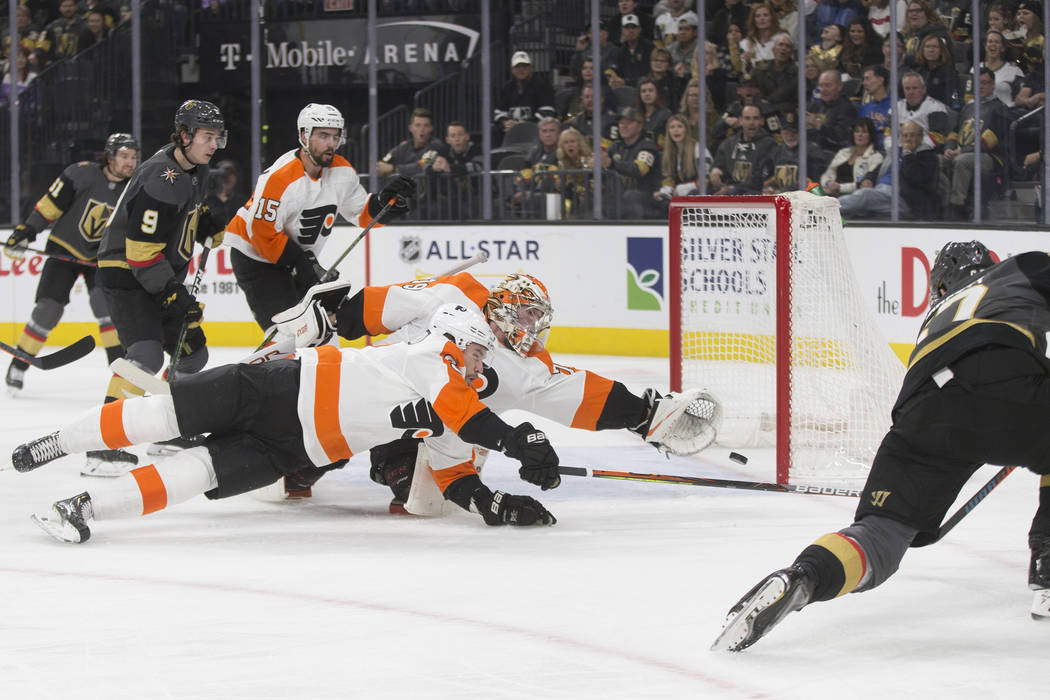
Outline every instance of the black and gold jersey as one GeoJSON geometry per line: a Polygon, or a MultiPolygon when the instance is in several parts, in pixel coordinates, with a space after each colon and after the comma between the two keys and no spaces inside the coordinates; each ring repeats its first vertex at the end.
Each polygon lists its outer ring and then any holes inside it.
{"type": "Polygon", "coordinates": [[[92,260],[96,258],[103,229],[128,181],[113,182],[104,175],[102,163],[85,161],[71,164],[53,181],[48,190],[36,204],[26,223],[36,230],[41,232],[51,226],[49,239],[65,249],[74,256],[83,260],[92,260]]]}
{"type": "Polygon", "coordinates": [[[899,403],[935,373],[960,357],[980,347],[991,345],[1015,347],[1028,351],[1050,372],[1050,361],[1047,357],[1047,337],[1050,332],[1050,255],[1042,252],[1026,252],[998,263],[945,297],[928,312],[917,338],[916,345],[909,359],[909,367],[899,403]]]}
{"type": "Polygon", "coordinates": [[[208,165],[199,165],[188,171],[182,169],[173,156],[175,145],[170,144],[159,151],[137,168],[102,235],[98,256],[100,268],[124,270],[140,286],[153,295],[161,292],[172,278],[180,281],[184,279],[193,255],[198,221],[204,201],[208,165]]]}

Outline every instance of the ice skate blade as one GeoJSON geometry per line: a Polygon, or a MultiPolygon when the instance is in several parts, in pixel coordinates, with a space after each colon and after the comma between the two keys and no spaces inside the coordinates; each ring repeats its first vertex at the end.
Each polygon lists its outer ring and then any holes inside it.
{"type": "Polygon", "coordinates": [[[1040,589],[1035,591],[1031,611],[1031,616],[1033,620],[1050,622],[1050,589],[1040,589]]]}
{"type": "Polygon", "coordinates": [[[738,611],[729,613],[724,628],[711,646],[711,651],[739,651],[751,644],[744,644],[749,641],[752,634],[752,624],[757,615],[777,602],[784,594],[787,589],[787,583],[779,576],[774,576],[763,584],[759,588],[751,597],[746,600],[738,611]]]}
{"type": "Polygon", "coordinates": [[[91,532],[85,527],[86,532],[82,533],[59,515],[56,511],[52,510],[50,513],[40,514],[34,514],[30,516],[32,521],[46,533],[57,540],[68,543],[79,544],[87,540],[91,532]]]}

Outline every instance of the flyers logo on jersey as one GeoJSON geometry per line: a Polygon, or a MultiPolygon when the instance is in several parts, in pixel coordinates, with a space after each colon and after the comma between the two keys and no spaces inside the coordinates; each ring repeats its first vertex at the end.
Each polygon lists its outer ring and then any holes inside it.
{"type": "Polygon", "coordinates": [[[413,438],[438,437],[444,433],[444,425],[431,406],[424,398],[412,403],[407,403],[394,407],[390,414],[391,427],[403,430],[402,439],[413,438]]]}
{"type": "Polygon", "coordinates": [[[333,204],[302,211],[299,217],[299,226],[298,239],[301,245],[313,245],[320,237],[328,237],[336,221],[337,206],[333,204]]]}
{"type": "Polygon", "coordinates": [[[114,208],[104,202],[100,202],[94,199],[89,199],[78,223],[78,228],[82,236],[86,241],[93,242],[100,240],[104,228],[114,208]]]}

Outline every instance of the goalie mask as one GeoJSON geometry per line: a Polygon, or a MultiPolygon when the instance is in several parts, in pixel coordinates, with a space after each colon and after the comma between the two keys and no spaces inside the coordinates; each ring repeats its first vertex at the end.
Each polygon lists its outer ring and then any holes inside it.
{"type": "Polygon", "coordinates": [[[338,129],[340,133],[340,139],[337,148],[343,146],[346,142],[346,134],[344,118],[338,109],[331,105],[310,103],[301,110],[298,116],[297,125],[299,132],[299,144],[306,149],[313,129],[318,128],[325,128],[338,129]]]}
{"type": "Polygon", "coordinates": [[[471,343],[476,343],[484,347],[489,355],[494,350],[496,339],[489,325],[481,314],[475,309],[457,303],[449,303],[440,307],[431,319],[430,328],[431,333],[442,335],[452,341],[460,350],[466,350],[471,343]]]}
{"type": "Polygon", "coordinates": [[[931,269],[929,280],[930,286],[930,304],[931,308],[943,297],[966,281],[996,264],[988,249],[978,241],[950,242],[940,250],[931,269]]]}
{"type": "Polygon", "coordinates": [[[505,278],[491,290],[485,308],[488,319],[496,325],[504,335],[504,344],[522,356],[526,356],[535,343],[544,343],[552,321],[553,312],[548,293],[544,285],[537,278],[523,274],[512,274],[505,278]]]}

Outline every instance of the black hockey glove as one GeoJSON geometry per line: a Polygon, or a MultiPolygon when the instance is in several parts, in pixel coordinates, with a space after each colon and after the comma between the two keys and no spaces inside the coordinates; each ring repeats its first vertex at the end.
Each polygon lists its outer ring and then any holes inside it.
{"type": "Polygon", "coordinates": [[[408,200],[416,196],[417,191],[415,180],[403,175],[397,175],[392,177],[378,195],[374,195],[368,200],[369,214],[374,220],[390,200],[396,197],[396,201],[385,214],[383,218],[384,222],[392,220],[405,214],[409,211],[408,200]]]}
{"type": "Polygon", "coordinates": [[[24,242],[29,243],[35,239],[38,232],[33,228],[25,223],[15,226],[11,234],[4,245],[12,248],[18,246],[24,242]]]}
{"type": "Polygon", "coordinates": [[[184,285],[172,279],[163,291],[155,297],[164,312],[184,320],[190,324],[195,323],[199,324],[203,317],[203,307],[184,285]]]}
{"type": "Polygon", "coordinates": [[[647,436],[649,427],[657,405],[663,397],[655,389],[649,388],[643,392],[642,399],[645,403],[643,410],[636,425],[628,426],[628,429],[637,434],[644,440],[647,436]]]}
{"type": "Polygon", "coordinates": [[[508,524],[518,526],[551,525],[557,523],[556,519],[541,503],[529,496],[520,496],[508,494],[502,491],[496,491],[487,505],[476,501],[485,499],[476,499],[475,504],[483,517],[486,524],[494,526],[508,524]]]}
{"type": "MultiPolygon", "coordinates": [[[[312,252],[307,250],[295,261],[293,268],[293,273],[300,288],[307,288],[316,285],[325,275],[327,271],[318,262],[315,256],[312,252]]],[[[329,280],[337,278],[337,273],[332,273],[329,280]]]]}
{"type": "Polygon", "coordinates": [[[207,240],[211,238],[211,244],[208,246],[213,249],[218,247],[222,243],[224,236],[224,231],[226,222],[221,221],[207,205],[203,205],[198,211],[198,215],[196,237],[197,242],[203,245],[208,245],[207,240]]]}
{"type": "Polygon", "coordinates": [[[519,470],[519,476],[525,481],[540,486],[542,490],[553,489],[560,485],[561,481],[558,471],[559,459],[544,433],[534,427],[531,423],[525,422],[510,430],[503,440],[503,450],[508,456],[521,462],[522,466],[519,470]]]}

